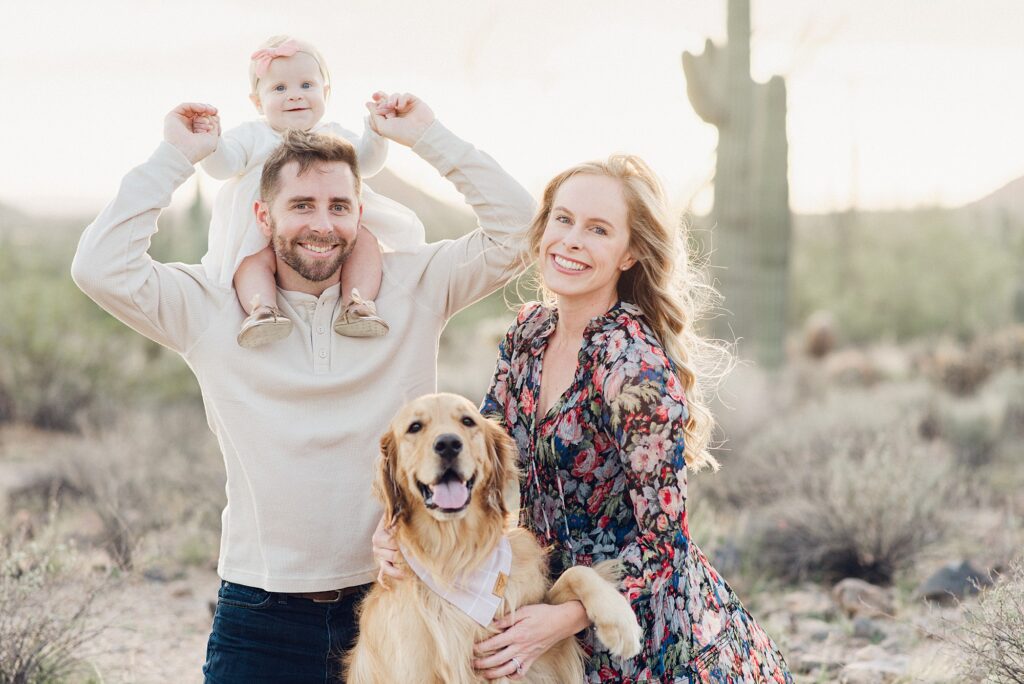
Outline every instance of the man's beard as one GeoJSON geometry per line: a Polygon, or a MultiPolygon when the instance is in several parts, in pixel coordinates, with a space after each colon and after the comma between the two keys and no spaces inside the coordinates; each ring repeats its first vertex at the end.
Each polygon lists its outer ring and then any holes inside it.
{"type": "Polygon", "coordinates": [[[337,274],[343,263],[352,252],[353,245],[343,239],[330,235],[325,235],[309,232],[292,239],[288,240],[278,234],[275,221],[271,217],[270,222],[272,248],[279,258],[305,280],[313,282],[320,282],[328,279],[337,274]],[[314,246],[327,247],[339,246],[338,253],[331,259],[307,260],[300,252],[299,242],[314,246]]]}

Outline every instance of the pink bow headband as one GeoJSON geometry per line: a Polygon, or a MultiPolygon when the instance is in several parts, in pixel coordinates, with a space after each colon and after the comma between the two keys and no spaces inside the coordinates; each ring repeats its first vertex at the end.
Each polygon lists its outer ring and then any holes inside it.
{"type": "Polygon", "coordinates": [[[300,46],[295,40],[289,39],[275,47],[262,48],[256,51],[251,55],[251,59],[254,63],[254,70],[257,77],[260,78],[264,77],[272,61],[277,58],[284,57],[291,57],[300,51],[300,46]]]}

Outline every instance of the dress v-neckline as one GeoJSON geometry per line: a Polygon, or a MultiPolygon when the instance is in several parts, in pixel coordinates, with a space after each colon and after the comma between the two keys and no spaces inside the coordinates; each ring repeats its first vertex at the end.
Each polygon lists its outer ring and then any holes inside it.
{"type": "MultiPolygon", "coordinates": [[[[556,409],[560,407],[565,401],[567,396],[576,384],[580,366],[579,361],[579,351],[576,355],[576,366],[569,384],[562,393],[558,395],[546,411],[542,412],[541,401],[543,395],[544,363],[549,346],[547,344],[537,357],[537,398],[534,409],[534,426],[542,425],[549,420],[553,412],[557,415],[556,409]]],[[[581,351],[583,346],[581,341],[581,351]]]]}

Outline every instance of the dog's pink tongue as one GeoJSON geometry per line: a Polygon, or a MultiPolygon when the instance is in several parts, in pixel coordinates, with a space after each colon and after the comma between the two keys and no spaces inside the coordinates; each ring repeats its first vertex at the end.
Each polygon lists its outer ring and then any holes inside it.
{"type": "Polygon", "coordinates": [[[468,500],[469,492],[465,483],[455,480],[451,480],[435,485],[433,492],[433,501],[438,507],[446,509],[455,509],[462,508],[468,500]]]}

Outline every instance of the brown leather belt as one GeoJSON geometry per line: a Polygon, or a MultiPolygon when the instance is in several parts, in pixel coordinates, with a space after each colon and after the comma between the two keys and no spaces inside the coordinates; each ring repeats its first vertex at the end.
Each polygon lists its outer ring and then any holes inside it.
{"type": "Polygon", "coordinates": [[[288,593],[285,595],[310,600],[316,603],[337,603],[347,597],[360,592],[367,588],[369,585],[357,585],[341,589],[316,592],[296,593],[288,593]]]}

